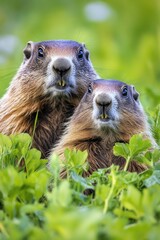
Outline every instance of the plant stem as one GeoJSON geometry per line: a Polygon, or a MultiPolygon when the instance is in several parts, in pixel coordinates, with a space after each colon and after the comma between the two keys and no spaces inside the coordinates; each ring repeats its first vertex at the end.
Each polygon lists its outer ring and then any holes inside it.
{"type": "Polygon", "coordinates": [[[125,166],[124,167],[124,171],[127,171],[130,160],[130,156],[128,156],[126,160],[125,166]]]}
{"type": "Polygon", "coordinates": [[[106,199],[105,198],[105,202],[103,211],[104,215],[107,211],[108,209],[109,202],[112,196],[116,183],[116,179],[113,171],[112,173],[112,184],[108,195],[106,199]]]}
{"type": "MultiPolygon", "coordinates": [[[[36,114],[34,124],[32,137],[32,141],[33,143],[33,139],[35,134],[36,126],[37,124],[39,111],[37,111],[36,114]]],[[[31,142],[31,144],[32,144],[32,143],[31,142]]]]}

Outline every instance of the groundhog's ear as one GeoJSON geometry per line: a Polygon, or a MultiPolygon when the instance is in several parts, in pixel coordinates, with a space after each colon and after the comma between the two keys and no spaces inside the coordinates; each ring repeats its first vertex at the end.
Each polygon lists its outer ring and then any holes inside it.
{"type": "Polygon", "coordinates": [[[131,86],[132,88],[132,92],[134,100],[137,101],[139,97],[139,93],[138,93],[133,85],[131,86]]]}
{"type": "Polygon", "coordinates": [[[85,43],[82,43],[83,48],[84,46],[85,51],[85,55],[87,60],[89,60],[89,52],[86,47],[85,43]]]}
{"type": "Polygon", "coordinates": [[[32,50],[33,46],[33,42],[31,41],[29,41],[26,46],[24,50],[23,50],[25,58],[28,59],[31,57],[32,50]]]}
{"type": "Polygon", "coordinates": [[[85,43],[82,43],[82,45],[86,50],[86,46],[85,43]]]}

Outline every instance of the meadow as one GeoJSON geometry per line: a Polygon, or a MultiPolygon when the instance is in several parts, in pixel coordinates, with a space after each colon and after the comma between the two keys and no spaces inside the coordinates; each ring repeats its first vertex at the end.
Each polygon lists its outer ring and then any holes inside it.
{"type": "MultiPolygon", "coordinates": [[[[149,169],[140,174],[120,170],[114,165],[107,169],[100,169],[87,178],[82,177],[82,172],[87,169],[86,158],[86,152],[80,152],[65,150],[66,161],[67,179],[60,179],[60,171],[63,166],[58,156],[53,156],[50,169],[46,168],[47,159],[41,159],[41,155],[38,150],[31,148],[32,136],[25,134],[6,136],[0,134],[0,239],[55,239],[59,240],[92,239],[112,239],[116,240],[127,239],[159,239],[160,231],[160,162],[160,149],[149,151],[151,145],[148,140],[143,140],[141,135],[134,135],[127,145],[120,143],[114,147],[114,153],[132,161],[132,159],[148,164],[149,169]],[[95,194],[88,195],[84,194],[87,188],[95,194]]],[[[54,1],[40,1],[0,0],[0,97],[4,94],[8,85],[23,60],[23,49],[29,40],[36,41],[56,39],[70,39],[85,43],[90,52],[91,59],[96,70],[102,78],[120,80],[134,85],[140,94],[140,98],[146,112],[156,142],[160,147],[160,21],[159,17],[160,5],[158,0],[149,1],[143,0],[130,1],[126,0],[118,1],[114,0],[102,1],[68,1],[64,0],[54,1]]]]}

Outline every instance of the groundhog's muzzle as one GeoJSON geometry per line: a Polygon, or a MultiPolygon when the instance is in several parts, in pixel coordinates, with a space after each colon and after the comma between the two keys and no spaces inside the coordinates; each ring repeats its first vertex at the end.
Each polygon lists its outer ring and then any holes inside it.
{"type": "Polygon", "coordinates": [[[106,121],[110,120],[110,116],[109,111],[111,109],[112,105],[112,101],[111,97],[108,94],[104,93],[100,93],[102,94],[98,94],[95,99],[96,106],[99,112],[98,117],[101,121],[106,121]]]}
{"type": "Polygon", "coordinates": [[[62,89],[66,87],[69,74],[70,74],[71,66],[71,64],[69,60],[64,58],[59,58],[55,60],[52,67],[53,71],[56,76],[56,85],[58,88],[62,88],[62,89]]]}

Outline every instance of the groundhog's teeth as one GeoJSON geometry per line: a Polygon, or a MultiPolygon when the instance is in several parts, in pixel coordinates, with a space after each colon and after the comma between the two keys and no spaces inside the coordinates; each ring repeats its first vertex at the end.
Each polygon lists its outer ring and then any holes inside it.
{"type": "Polygon", "coordinates": [[[63,80],[59,80],[58,83],[58,85],[64,87],[66,84],[67,83],[63,80]]]}
{"type": "Polygon", "coordinates": [[[66,84],[66,83],[63,79],[62,81],[62,86],[63,88],[66,84]]]}
{"type": "Polygon", "coordinates": [[[59,87],[60,86],[62,86],[62,81],[60,79],[58,82],[59,87]]]}
{"type": "Polygon", "coordinates": [[[106,114],[101,114],[100,117],[102,119],[107,119],[108,117],[108,115],[106,114]]]}

